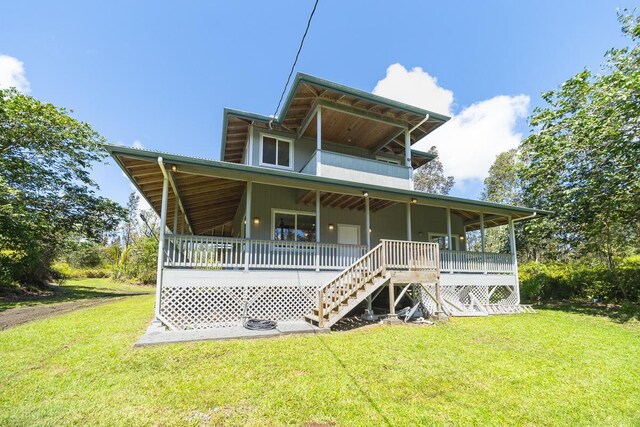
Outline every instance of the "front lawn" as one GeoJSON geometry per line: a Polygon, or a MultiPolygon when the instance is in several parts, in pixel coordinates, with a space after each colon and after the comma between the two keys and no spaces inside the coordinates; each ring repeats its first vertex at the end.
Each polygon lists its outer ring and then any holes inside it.
{"type": "Polygon", "coordinates": [[[152,317],[154,296],[141,296],[117,301],[16,327],[0,333],[0,425],[236,425],[369,426],[394,425],[640,425],[640,327],[636,321],[619,323],[608,318],[543,309],[538,315],[495,316],[486,318],[460,318],[439,326],[378,326],[314,336],[291,336],[277,339],[194,343],[141,348],[132,348],[152,317]]]}
{"type": "Polygon", "coordinates": [[[154,289],[152,286],[145,286],[135,285],[103,278],[90,278],[88,279],[70,279],[65,281],[59,285],[50,285],[48,294],[37,296],[30,298],[19,297],[19,298],[0,297],[0,312],[12,308],[81,300],[99,298],[105,298],[144,293],[152,293],[154,289]]]}

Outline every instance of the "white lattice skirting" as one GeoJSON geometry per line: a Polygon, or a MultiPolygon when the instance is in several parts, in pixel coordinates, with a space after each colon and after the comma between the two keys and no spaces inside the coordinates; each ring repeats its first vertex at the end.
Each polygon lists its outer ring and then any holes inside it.
{"type": "Polygon", "coordinates": [[[162,287],[161,296],[160,313],[164,321],[173,329],[205,329],[240,325],[244,317],[267,319],[281,321],[301,319],[312,310],[317,300],[317,286],[285,285],[272,286],[244,285],[166,285],[162,287]]]}
{"type": "MultiPolygon", "coordinates": [[[[278,321],[299,320],[316,306],[318,286],[284,285],[168,285],[164,285],[161,294],[161,318],[173,329],[183,330],[192,329],[206,329],[241,325],[244,317],[270,319],[278,321]]],[[[442,294],[445,307],[451,315],[467,315],[486,311],[487,306],[516,306],[520,303],[516,287],[505,285],[442,285],[442,294]]],[[[430,313],[435,313],[436,307],[433,298],[435,294],[435,284],[425,284],[423,288],[416,286],[416,295],[430,313]]]]}
{"type": "MultiPolygon", "coordinates": [[[[510,307],[519,305],[520,300],[517,286],[507,285],[442,285],[442,298],[445,309],[452,315],[460,315],[478,313],[482,312],[486,313],[489,306],[501,306],[510,307]]],[[[434,313],[436,306],[434,299],[435,293],[435,285],[431,284],[427,284],[422,287],[418,287],[418,294],[423,304],[428,311],[434,313]]]]}

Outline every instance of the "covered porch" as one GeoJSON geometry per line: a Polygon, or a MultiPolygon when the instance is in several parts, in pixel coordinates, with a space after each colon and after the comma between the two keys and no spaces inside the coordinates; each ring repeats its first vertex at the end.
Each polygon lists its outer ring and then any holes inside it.
{"type": "Polygon", "coordinates": [[[114,146],[109,150],[161,219],[159,261],[159,274],[162,269],[190,269],[216,271],[235,270],[285,270],[340,271],[352,264],[383,239],[439,243],[440,272],[454,274],[517,274],[513,222],[535,216],[534,210],[398,189],[341,181],[329,178],[223,162],[216,162],[114,146]],[[486,228],[508,226],[509,251],[505,253],[486,252],[486,228]],[[480,243],[474,250],[468,250],[467,232],[478,231],[480,243]]]}
{"type": "MultiPolygon", "coordinates": [[[[166,233],[164,239],[164,268],[216,270],[342,270],[363,256],[368,250],[367,245],[352,245],[316,242],[305,242],[253,239],[166,233]]],[[[440,249],[440,271],[447,273],[513,274],[514,270],[513,255],[508,253],[493,253],[440,249]]]]}
{"type": "MultiPolygon", "coordinates": [[[[436,270],[443,297],[461,315],[471,307],[480,307],[485,315],[491,306],[519,304],[514,222],[537,214],[534,210],[391,188],[237,164],[204,160],[128,148],[111,146],[110,152],[161,218],[156,318],[175,329],[197,329],[235,325],[247,316],[286,321],[300,319],[318,305],[318,291],[356,265],[358,273],[367,271],[366,255],[383,242],[398,242],[402,270],[420,270],[420,256],[411,251],[425,243],[438,248],[430,268],[436,270]],[[511,250],[507,253],[490,253],[485,250],[485,229],[498,225],[508,226],[511,250]],[[467,251],[467,232],[474,230],[481,235],[478,251],[467,251]]],[[[381,268],[394,270],[384,259],[381,268]]]]}

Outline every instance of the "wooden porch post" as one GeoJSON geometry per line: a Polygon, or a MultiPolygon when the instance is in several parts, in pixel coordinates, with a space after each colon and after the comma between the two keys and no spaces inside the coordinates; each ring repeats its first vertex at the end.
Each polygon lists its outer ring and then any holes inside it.
{"type": "Polygon", "coordinates": [[[518,275],[517,254],[515,238],[514,224],[513,220],[511,216],[508,217],[509,236],[510,246],[510,250],[512,255],[513,271],[516,279],[516,283],[518,283],[518,275]]]}
{"type": "Polygon", "coordinates": [[[245,265],[244,270],[247,271],[249,270],[250,259],[251,255],[251,225],[252,221],[251,212],[252,190],[252,182],[248,180],[246,187],[247,188],[246,195],[245,222],[245,265]]]}
{"type": "MultiPolygon", "coordinates": [[[[451,219],[451,212],[449,207],[446,208],[447,231],[447,245],[446,249],[453,251],[454,247],[453,246],[452,234],[451,219]]],[[[449,260],[450,262],[450,273],[453,273],[453,261],[455,258],[453,252],[448,253],[451,255],[449,260]]]]}
{"type": "Polygon", "coordinates": [[[253,125],[250,125],[248,131],[248,141],[247,164],[249,165],[253,165],[254,163],[253,155],[254,151],[253,125]]]}
{"type": "Polygon", "coordinates": [[[393,280],[389,280],[389,314],[392,318],[396,316],[395,307],[395,284],[393,280]]]}
{"type": "Polygon", "coordinates": [[[410,133],[408,127],[405,131],[405,166],[410,167],[411,167],[411,152],[410,133]]]}
{"type": "Polygon", "coordinates": [[[486,253],[485,231],[484,217],[484,213],[480,211],[480,224],[481,244],[482,258],[483,270],[483,274],[487,274],[486,259],[485,253],[486,253]]]}
{"type": "MultiPolygon", "coordinates": [[[[410,130],[407,128],[405,131],[405,165],[409,168],[411,168],[411,147],[410,130]]],[[[412,170],[410,173],[410,189],[413,190],[414,188],[413,177],[412,170]]]]}
{"type": "Polygon", "coordinates": [[[178,220],[179,208],[177,200],[177,195],[174,194],[175,198],[174,207],[174,214],[172,232],[174,234],[178,234],[177,230],[178,226],[178,220]]]}
{"type": "Polygon", "coordinates": [[[322,140],[322,109],[318,105],[316,116],[317,123],[316,124],[317,131],[316,152],[316,175],[321,177],[321,168],[322,162],[321,158],[322,140]]]}
{"type": "MultiPolygon", "coordinates": [[[[168,189],[169,185],[168,178],[165,176],[163,180],[161,209],[159,238],[159,244],[157,262],[156,298],[155,313],[156,319],[159,319],[160,314],[161,292],[163,276],[165,241],[165,232],[167,216],[167,209],[168,189]]],[[[161,157],[158,162],[162,162],[161,157]]]]}
{"type": "Polygon", "coordinates": [[[321,238],[320,240],[321,226],[320,215],[321,211],[320,196],[320,192],[318,189],[316,192],[315,204],[316,202],[316,219],[315,224],[316,243],[315,266],[316,271],[320,271],[320,244],[321,238]]]}
{"type": "Polygon", "coordinates": [[[407,241],[412,241],[412,229],[411,208],[411,204],[409,201],[406,206],[406,215],[407,235],[407,241]]]}
{"type": "Polygon", "coordinates": [[[371,235],[370,230],[371,226],[370,221],[370,202],[368,194],[364,196],[365,202],[365,227],[366,239],[367,249],[370,250],[371,248],[371,235]]]}

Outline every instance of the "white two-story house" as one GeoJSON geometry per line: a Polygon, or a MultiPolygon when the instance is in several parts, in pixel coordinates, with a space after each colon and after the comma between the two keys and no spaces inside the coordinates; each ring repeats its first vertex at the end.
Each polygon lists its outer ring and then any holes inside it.
{"type": "Polygon", "coordinates": [[[311,76],[298,73],[278,118],[230,109],[224,111],[220,161],[107,145],[106,149],[161,218],[162,227],[158,256],[156,319],[172,329],[212,328],[238,324],[246,317],[280,320],[305,319],[326,328],[365,302],[371,309],[374,298],[382,299],[385,313],[393,316],[398,304],[419,303],[431,313],[484,315],[520,311],[513,223],[549,212],[414,191],[412,171],[433,159],[431,154],[411,149],[414,144],[447,122],[448,117],[311,76]],[[484,229],[507,224],[510,230],[510,253],[485,253],[484,229]],[[482,251],[466,252],[466,232],[480,230],[482,251]]]}

